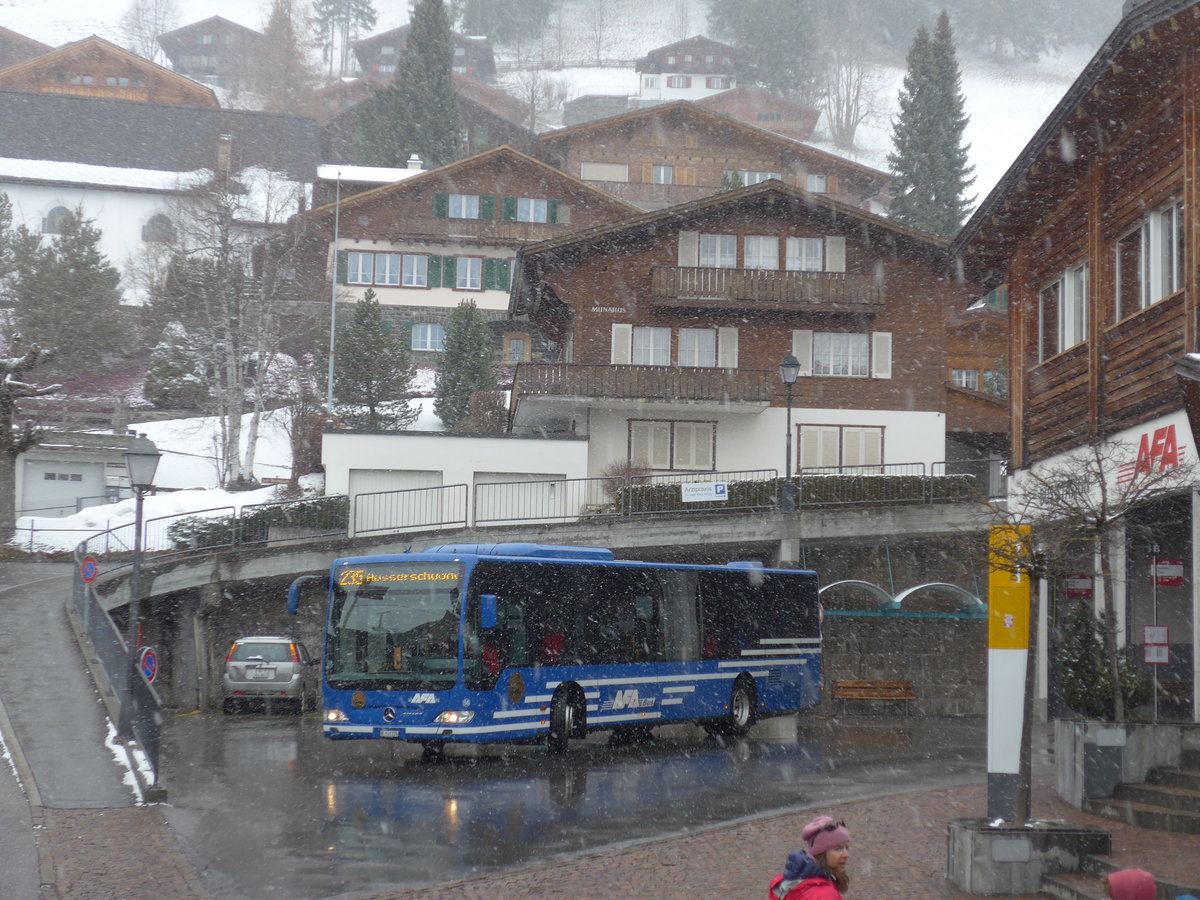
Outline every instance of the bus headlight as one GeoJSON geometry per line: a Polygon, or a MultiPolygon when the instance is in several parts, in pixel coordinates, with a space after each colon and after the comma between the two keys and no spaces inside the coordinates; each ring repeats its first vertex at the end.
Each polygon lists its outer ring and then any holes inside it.
{"type": "Polygon", "coordinates": [[[324,721],[327,723],[341,723],[348,722],[349,718],[342,710],[336,709],[325,709],[324,721]]]}
{"type": "Polygon", "coordinates": [[[434,724],[441,724],[458,725],[470,722],[473,718],[475,712],[468,710],[447,710],[440,713],[434,720],[434,724]]]}

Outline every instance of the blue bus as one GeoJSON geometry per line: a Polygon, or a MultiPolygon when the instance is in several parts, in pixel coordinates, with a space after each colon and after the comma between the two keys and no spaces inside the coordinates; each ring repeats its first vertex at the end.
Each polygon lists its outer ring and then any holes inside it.
{"type": "MultiPolygon", "coordinates": [[[[595,729],[646,729],[669,722],[697,721],[713,734],[745,735],[757,719],[795,712],[821,701],[821,641],[817,575],[813,571],[766,568],[757,563],[735,562],[724,566],[626,561],[603,548],[523,543],[436,545],[419,552],[336,559],[329,572],[323,663],[324,736],[331,739],[386,739],[416,742],[435,753],[451,742],[543,742],[551,753],[565,752],[569,741],[595,729]]],[[[302,585],[320,576],[303,576],[289,590],[289,612],[295,614],[302,585]]]]}

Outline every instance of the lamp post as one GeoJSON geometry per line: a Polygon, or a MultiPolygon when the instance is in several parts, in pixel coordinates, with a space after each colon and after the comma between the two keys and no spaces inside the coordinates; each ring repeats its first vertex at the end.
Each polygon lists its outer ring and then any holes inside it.
{"type": "Polygon", "coordinates": [[[786,388],[787,417],[786,446],[786,477],[785,488],[780,505],[781,510],[785,512],[795,511],[795,499],[793,489],[792,422],[793,387],[799,375],[801,365],[792,353],[788,353],[779,364],[778,368],[781,380],[786,388]]]}
{"type": "Polygon", "coordinates": [[[129,580],[128,626],[127,631],[128,664],[127,695],[120,711],[119,736],[127,741],[133,739],[133,709],[136,683],[141,676],[138,654],[140,583],[140,571],[142,560],[142,540],[144,493],[153,486],[154,477],[161,455],[154,443],[143,434],[139,434],[131,441],[124,454],[131,486],[135,495],[135,526],[131,574],[129,580]]]}

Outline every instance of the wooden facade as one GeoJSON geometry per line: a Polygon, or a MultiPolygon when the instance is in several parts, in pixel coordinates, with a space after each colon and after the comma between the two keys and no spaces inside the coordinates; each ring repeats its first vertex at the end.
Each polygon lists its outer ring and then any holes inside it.
{"type": "Polygon", "coordinates": [[[1200,300],[1200,100],[1200,4],[1159,0],[1134,7],[955,242],[954,250],[970,273],[991,283],[1008,282],[1010,301],[1011,410],[1015,467],[1026,467],[1083,444],[1093,437],[1105,439],[1180,409],[1181,400],[1173,360],[1198,348],[1200,300]]]}
{"type": "MultiPolygon", "coordinates": [[[[835,410],[933,410],[949,415],[947,334],[952,317],[978,296],[978,287],[947,277],[945,241],[824,198],[818,203],[804,192],[771,181],[522,250],[512,312],[529,316],[558,345],[565,368],[548,374],[518,369],[514,404],[552,384],[583,397],[602,397],[619,385],[642,384],[641,402],[671,402],[706,384],[716,402],[785,404],[776,368],[785,354],[794,353],[803,366],[796,388],[797,406],[835,410]],[[813,349],[829,336],[853,335],[871,359],[852,373],[822,371],[830,362],[813,349]],[[670,330],[670,345],[657,369],[629,356],[621,344],[630,329],[670,330]],[[713,329],[720,335],[714,360],[707,369],[684,357],[686,329],[713,329]],[[794,251],[803,242],[821,253],[815,271],[796,271],[794,251]],[[703,255],[707,237],[727,242],[728,256],[715,265],[703,255]],[[761,256],[762,247],[777,247],[775,259],[761,256]],[[626,369],[638,370],[637,378],[622,379],[626,369]],[[691,380],[676,386],[680,373],[691,380]]],[[[989,415],[973,409],[971,423],[947,421],[947,431],[983,429],[1002,434],[1007,424],[1003,404],[996,404],[989,415]]],[[[1003,330],[990,337],[990,353],[1000,355],[1006,340],[1003,330]]]]}
{"type": "Polygon", "coordinates": [[[216,108],[218,103],[212,90],[96,36],[92,36],[61,47],[0,71],[0,90],[46,93],[216,108]]]}
{"type": "Polygon", "coordinates": [[[820,117],[820,111],[778,96],[762,89],[750,87],[739,87],[695,101],[698,106],[797,141],[803,141],[809,139],[820,117]]]}
{"type": "Polygon", "coordinates": [[[453,164],[428,171],[314,209],[292,220],[300,263],[297,274],[300,299],[328,307],[333,277],[337,279],[335,290],[340,302],[353,303],[370,287],[392,320],[407,328],[418,325],[441,326],[459,301],[470,299],[493,320],[498,339],[524,341],[522,360],[534,356],[528,321],[507,322],[509,281],[518,248],[625,218],[637,210],[509,147],[501,147],[453,164]],[[402,277],[395,268],[356,274],[348,267],[352,253],[381,255],[407,265],[419,263],[421,278],[402,277]],[[455,276],[458,258],[480,259],[478,283],[459,284],[455,276]],[[470,217],[451,206],[452,202],[470,203],[470,217]],[[338,265],[333,269],[331,248],[336,249],[338,265]]]}
{"type": "Polygon", "coordinates": [[[728,187],[732,175],[745,186],[776,175],[784,184],[824,196],[855,207],[885,209],[889,175],[684,101],[677,101],[539,135],[534,154],[546,162],[613,195],[648,210],[700,199],[728,187]]]}
{"type": "Polygon", "coordinates": [[[175,71],[199,81],[234,90],[250,88],[251,67],[260,51],[264,37],[261,33],[220,16],[213,16],[160,35],[158,41],[175,71]]]}

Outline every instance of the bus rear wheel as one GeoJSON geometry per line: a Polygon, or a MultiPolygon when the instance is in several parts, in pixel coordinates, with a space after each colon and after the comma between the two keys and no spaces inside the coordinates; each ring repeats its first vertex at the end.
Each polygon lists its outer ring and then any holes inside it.
{"type": "Polygon", "coordinates": [[[736,680],[731,691],[727,715],[704,724],[705,729],[711,736],[724,736],[743,737],[750,731],[756,720],[756,692],[752,681],[743,676],[736,680]]]}
{"type": "Polygon", "coordinates": [[[552,698],[550,714],[550,726],[546,741],[547,750],[552,754],[558,755],[566,752],[570,738],[581,733],[582,716],[586,714],[573,691],[561,687],[552,698]]]}

